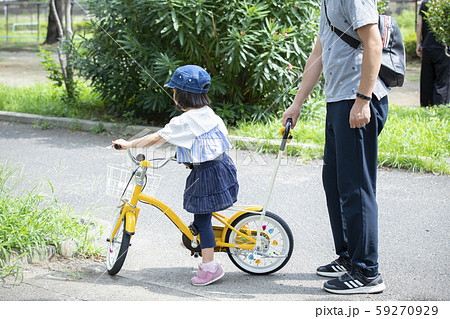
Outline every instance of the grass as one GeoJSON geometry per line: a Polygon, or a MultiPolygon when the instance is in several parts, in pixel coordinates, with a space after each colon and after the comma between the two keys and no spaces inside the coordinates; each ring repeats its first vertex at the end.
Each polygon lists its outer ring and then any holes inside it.
{"type": "Polygon", "coordinates": [[[56,86],[49,82],[42,82],[32,86],[14,87],[6,85],[0,86],[0,110],[6,111],[36,114],[48,116],[67,117],[82,119],[101,119],[105,121],[111,120],[111,117],[105,117],[104,104],[91,89],[87,82],[79,81],[78,88],[78,97],[76,101],[71,101],[65,98],[65,88],[56,86]]]}
{"type": "MultiPolygon", "coordinates": [[[[430,172],[438,174],[450,174],[450,110],[448,106],[443,106],[431,108],[419,108],[390,106],[390,110],[387,123],[379,138],[379,165],[383,167],[389,167],[418,172],[430,172]]],[[[317,118],[312,120],[302,119],[293,131],[293,143],[287,148],[288,154],[298,156],[306,161],[323,157],[324,137],[324,118],[317,118]]],[[[261,139],[258,148],[260,152],[272,152],[279,147],[268,144],[267,139],[280,139],[279,131],[281,119],[273,119],[270,123],[266,124],[259,123],[243,122],[235,129],[231,133],[239,136],[254,137],[261,139]]],[[[238,143],[238,147],[244,146],[238,143]]]]}
{"type": "Polygon", "coordinates": [[[388,121],[385,128],[381,134],[379,140],[379,159],[380,165],[390,167],[405,169],[412,171],[428,172],[450,174],[450,110],[448,106],[441,106],[432,108],[418,108],[392,107],[389,114],[388,121]]]}
{"type": "Polygon", "coordinates": [[[19,170],[17,166],[13,166],[6,163],[0,163],[0,278],[7,276],[18,271],[17,259],[13,261],[14,251],[20,251],[23,256],[27,254],[32,255],[35,250],[40,251],[49,244],[59,248],[62,242],[71,239],[77,243],[77,249],[76,254],[87,257],[101,255],[101,249],[96,245],[94,236],[90,231],[91,225],[79,222],[75,217],[75,213],[68,207],[59,204],[54,196],[48,197],[39,194],[37,184],[33,189],[20,191],[15,189],[19,170]]]}
{"type": "MultiPolygon", "coordinates": [[[[323,157],[324,133],[324,120],[320,119],[301,119],[293,132],[293,141],[286,149],[286,154],[299,157],[304,162],[314,159],[319,159],[323,157]]],[[[260,139],[257,146],[257,150],[261,152],[278,152],[279,147],[279,143],[270,143],[270,140],[280,140],[280,133],[281,119],[274,119],[267,123],[262,123],[242,122],[235,128],[230,131],[230,134],[246,137],[251,137],[260,139]]],[[[245,148],[249,145],[244,145],[243,143],[237,142],[236,146],[239,148],[245,148]]]]}

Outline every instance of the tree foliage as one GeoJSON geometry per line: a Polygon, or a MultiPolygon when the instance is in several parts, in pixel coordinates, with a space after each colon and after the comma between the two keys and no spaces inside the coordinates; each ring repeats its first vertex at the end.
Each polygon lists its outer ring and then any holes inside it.
{"type": "Polygon", "coordinates": [[[387,0],[378,0],[377,3],[377,9],[379,14],[385,14],[386,11],[388,7],[389,3],[389,1],[387,0]]]}
{"type": "Polygon", "coordinates": [[[450,0],[434,0],[427,3],[428,9],[426,13],[425,19],[426,19],[430,28],[438,41],[444,45],[450,46],[450,0]]]}
{"type": "Polygon", "coordinates": [[[93,20],[93,36],[85,39],[78,45],[76,65],[82,75],[91,80],[96,90],[100,92],[105,100],[111,102],[111,111],[118,113],[130,112],[156,120],[166,120],[173,110],[172,94],[162,87],[170,78],[176,68],[186,64],[196,64],[205,68],[212,76],[210,95],[215,110],[229,122],[234,122],[239,119],[268,115],[288,106],[297,87],[301,72],[317,35],[320,7],[320,0],[268,0],[262,1],[226,0],[89,0],[89,11],[93,20]]]}

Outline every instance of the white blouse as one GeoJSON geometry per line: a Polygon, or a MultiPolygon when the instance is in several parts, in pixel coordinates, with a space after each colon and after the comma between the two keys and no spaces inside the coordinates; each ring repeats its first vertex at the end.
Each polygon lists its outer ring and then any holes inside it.
{"type": "Polygon", "coordinates": [[[223,153],[231,149],[231,145],[226,137],[228,132],[222,119],[214,113],[214,111],[208,106],[204,106],[203,108],[190,110],[185,112],[181,115],[173,118],[164,128],[157,132],[160,136],[170,143],[177,146],[177,161],[181,162],[200,163],[214,159],[223,153]]]}

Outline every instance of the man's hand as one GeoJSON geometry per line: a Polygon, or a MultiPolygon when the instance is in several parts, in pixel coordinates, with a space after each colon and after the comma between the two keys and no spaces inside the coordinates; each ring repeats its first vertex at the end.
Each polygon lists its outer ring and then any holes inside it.
{"type": "MultiPolygon", "coordinates": [[[[358,90],[360,94],[370,97],[372,94],[378,75],[381,63],[382,45],[379,30],[377,24],[368,24],[356,30],[361,39],[364,44],[362,64],[361,79],[358,90]]],[[[370,101],[356,97],[355,102],[350,112],[349,123],[351,128],[359,128],[363,127],[370,122],[371,114],[370,105],[370,101]]]]}
{"type": "Polygon", "coordinates": [[[359,128],[363,127],[370,122],[371,115],[370,106],[370,101],[366,101],[358,98],[356,98],[355,102],[350,112],[349,122],[351,128],[359,128]]]}
{"type": "Polygon", "coordinates": [[[292,130],[294,128],[300,115],[301,111],[301,104],[299,108],[299,106],[292,104],[283,114],[282,118],[283,122],[283,126],[286,126],[287,120],[287,119],[291,118],[292,119],[292,123],[291,128],[292,130]]]}
{"type": "Polygon", "coordinates": [[[423,53],[423,49],[421,45],[417,45],[416,50],[416,54],[420,57],[422,57],[423,53]]]}

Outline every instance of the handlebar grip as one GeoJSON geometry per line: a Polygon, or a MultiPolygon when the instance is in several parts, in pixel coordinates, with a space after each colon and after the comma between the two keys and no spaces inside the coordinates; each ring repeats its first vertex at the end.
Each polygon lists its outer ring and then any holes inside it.
{"type": "Polygon", "coordinates": [[[122,148],[121,145],[118,144],[114,144],[114,147],[116,150],[120,150],[122,148]]]}
{"type": "Polygon", "coordinates": [[[284,151],[286,144],[286,143],[292,139],[292,137],[290,134],[292,122],[292,120],[293,119],[289,118],[287,120],[285,129],[283,135],[282,142],[280,147],[280,151],[284,151]]]}
{"type": "Polygon", "coordinates": [[[287,121],[283,137],[283,139],[289,139],[292,123],[292,119],[290,118],[288,118],[287,121]]]}

